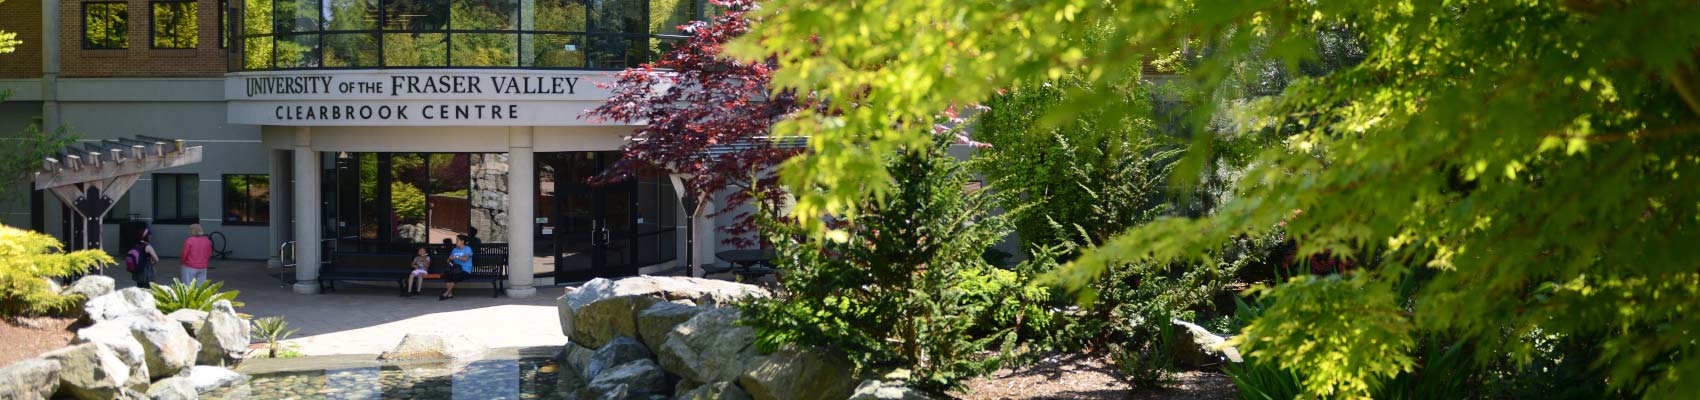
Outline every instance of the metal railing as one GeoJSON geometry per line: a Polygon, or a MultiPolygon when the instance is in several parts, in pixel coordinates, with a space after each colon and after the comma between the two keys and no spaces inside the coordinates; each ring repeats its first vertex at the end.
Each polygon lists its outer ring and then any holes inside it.
{"type": "MultiPolygon", "coordinates": [[[[297,241],[288,241],[281,244],[279,250],[280,263],[285,267],[296,267],[299,263],[296,256],[296,250],[298,246],[297,241]]],[[[320,258],[319,264],[322,266],[329,263],[331,254],[334,250],[337,239],[321,239],[320,258]]]]}

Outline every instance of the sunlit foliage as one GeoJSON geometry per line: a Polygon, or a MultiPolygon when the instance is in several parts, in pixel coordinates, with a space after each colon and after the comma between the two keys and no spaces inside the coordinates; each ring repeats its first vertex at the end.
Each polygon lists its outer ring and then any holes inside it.
{"type": "MultiPolygon", "coordinates": [[[[1201,92],[1192,104],[1208,109],[1244,93],[1219,90],[1249,58],[1268,59],[1292,69],[1314,53],[1318,32],[1345,26],[1364,47],[1364,61],[1322,76],[1296,79],[1276,96],[1246,104],[1227,125],[1231,133],[1272,135],[1276,145],[1254,151],[1234,196],[1212,216],[1161,219],[1113,239],[1064,270],[1057,281],[1080,287],[1116,259],[1178,260],[1204,258],[1225,239],[1284,222],[1305,255],[1324,251],[1363,260],[1364,267],[1340,278],[1303,278],[1259,291],[1276,301],[1235,340],[1256,355],[1309,374],[1303,388],[1316,396],[1364,397],[1375,383],[1412,368],[1415,331],[1442,332],[1475,343],[1479,358],[1529,359],[1531,331],[1560,336],[1599,336],[1597,365],[1614,390],[1662,399],[1700,392],[1700,346],[1689,338],[1699,328],[1700,274],[1693,268],[1700,231],[1700,76],[1697,72],[1700,8],[1687,1],[1318,1],[993,1],[875,0],[825,5],[801,0],[774,0],[738,51],[749,56],[778,54],[777,84],[818,93],[835,101],[833,110],[805,113],[775,128],[779,133],[811,135],[814,153],[787,166],[786,182],[826,188],[802,195],[795,212],[802,218],[854,213],[862,196],[889,194],[888,174],[876,161],[904,145],[922,141],[934,113],[951,105],[981,102],[997,89],[1074,72],[1096,87],[1123,79],[1117,71],[1148,59],[1185,65],[1185,77],[1201,92]],[[1109,25],[1123,40],[1087,47],[1061,40],[1098,25],[1109,25]],[[1411,296],[1395,296],[1400,285],[1416,286],[1411,296]]],[[[1189,183],[1208,154],[1192,151],[1174,183],[1189,183]]],[[[1196,135],[1198,145],[1218,140],[1215,135],[1196,135]]]]}
{"type": "Polygon", "coordinates": [[[112,264],[114,260],[103,251],[96,249],[64,253],[62,244],[48,235],[0,225],[0,317],[10,318],[19,316],[52,314],[60,315],[75,311],[84,299],[79,295],[63,296],[51,290],[46,278],[63,278],[86,272],[99,266],[112,264]]]}

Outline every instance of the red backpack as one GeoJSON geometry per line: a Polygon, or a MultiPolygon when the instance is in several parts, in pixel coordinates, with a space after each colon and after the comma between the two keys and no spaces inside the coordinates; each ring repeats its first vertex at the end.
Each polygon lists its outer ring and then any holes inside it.
{"type": "Polygon", "coordinates": [[[140,250],[136,247],[132,247],[127,253],[125,259],[125,264],[127,272],[136,272],[142,255],[140,250]]]}

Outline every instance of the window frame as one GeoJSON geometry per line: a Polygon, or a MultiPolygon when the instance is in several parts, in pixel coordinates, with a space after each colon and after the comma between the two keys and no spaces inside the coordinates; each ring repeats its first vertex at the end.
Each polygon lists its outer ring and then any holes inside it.
{"type": "Polygon", "coordinates": [[[82,47],[85,50],[128,50],[129,46],[128,35],[130,26],[129,21],[128,2],[124,1],[104,1],[86,1],[81,3],[82,47]],[[124,29],[121,36],[123,39],[121,47],[98,47],[94,45],[94,41],[90,40],[90,34],[89,13],[92,6],[110,6],[113,5],[122,5],[124,8],[124,29]]]}
{"type": "Polygon", "coordinates": [[[153,216],[152,220],[154,224],[169,225],[185,225],[199,223],[199,216],[199,174],[189,173],[154,173],[152,178],[154,183],[153,202],[153,216]],[[176,185],[172,188],[177,200],[172,205],[176,214],[175,218],[161,218],[160,210],[165,203],[159,198],[164,191],[161,186],[164,181],[161,176],[170,176],[176,185]],[[186,217],[183,207],[182,184],[186,180],[196,185],[196,192],[195,207],[187,211],[193,214],[186,217]]]}
{"type": "Polygon", "coordinates": [[[224,217],[220,217],[221,225],[260,226],[270,226],[269,213],[271,189],[270,174],[250,173],[248,174],[222,174],[220,180],[221,210],[230,210],[233,203],[226,190],[232,177],[265,177],[268,189],[266,196],[268,207],[267,213],[258,214],[253,213],[254,203],[257,198],[253,196],[251,183],[243,188],[245,197],[239,200],[246,205],[245,209],[250,213],[249,221],[232,221],[224,217]],[[253,221],[263,217],[264,221],[253,221]]]}
{"type": "Polygon", "coordinates": [[[194,50],[199,48],[199,26],[198,21],[200,13],[198,0],[148,0],[148,28],[149,36],[148,41],[149,49],[154,50],[194,50]],[[158,30],[157,11],[156,6],[162,4],[190,4],[194,10],[195,27],[194,32],[195,41],[194,46],[188,47],[162,47],[158,46],[157,38],[158,30]]]}

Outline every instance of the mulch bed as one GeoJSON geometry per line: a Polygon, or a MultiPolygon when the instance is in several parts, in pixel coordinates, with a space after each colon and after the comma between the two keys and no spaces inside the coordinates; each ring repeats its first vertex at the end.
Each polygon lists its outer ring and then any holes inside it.
{"type": "Polygon", "coordinates": [[[964,400],[1088,399],[1233,399],[1236,392],[1231,380],[1223,374],[1212,372],[1191,371],[1174,374],[1174,383],[1162,388],[1136,388],[1117,378],[1115,369],[1102,355],[1088,354],[1063,354],[1046,357],[1035,363],[1014,369],[1001,369],[986,377],[977,378],[968,382],[966,389],[950,393],[953,397],[964,400]]]}
{"type": "Polygon", "coordinates": [[[35,357],[41,354],[67,346],[75,336],[75,331],[82,327],[77,318],[53,317],[24,317],[0,322],[0,344],[0,366],[35,357]]]}

